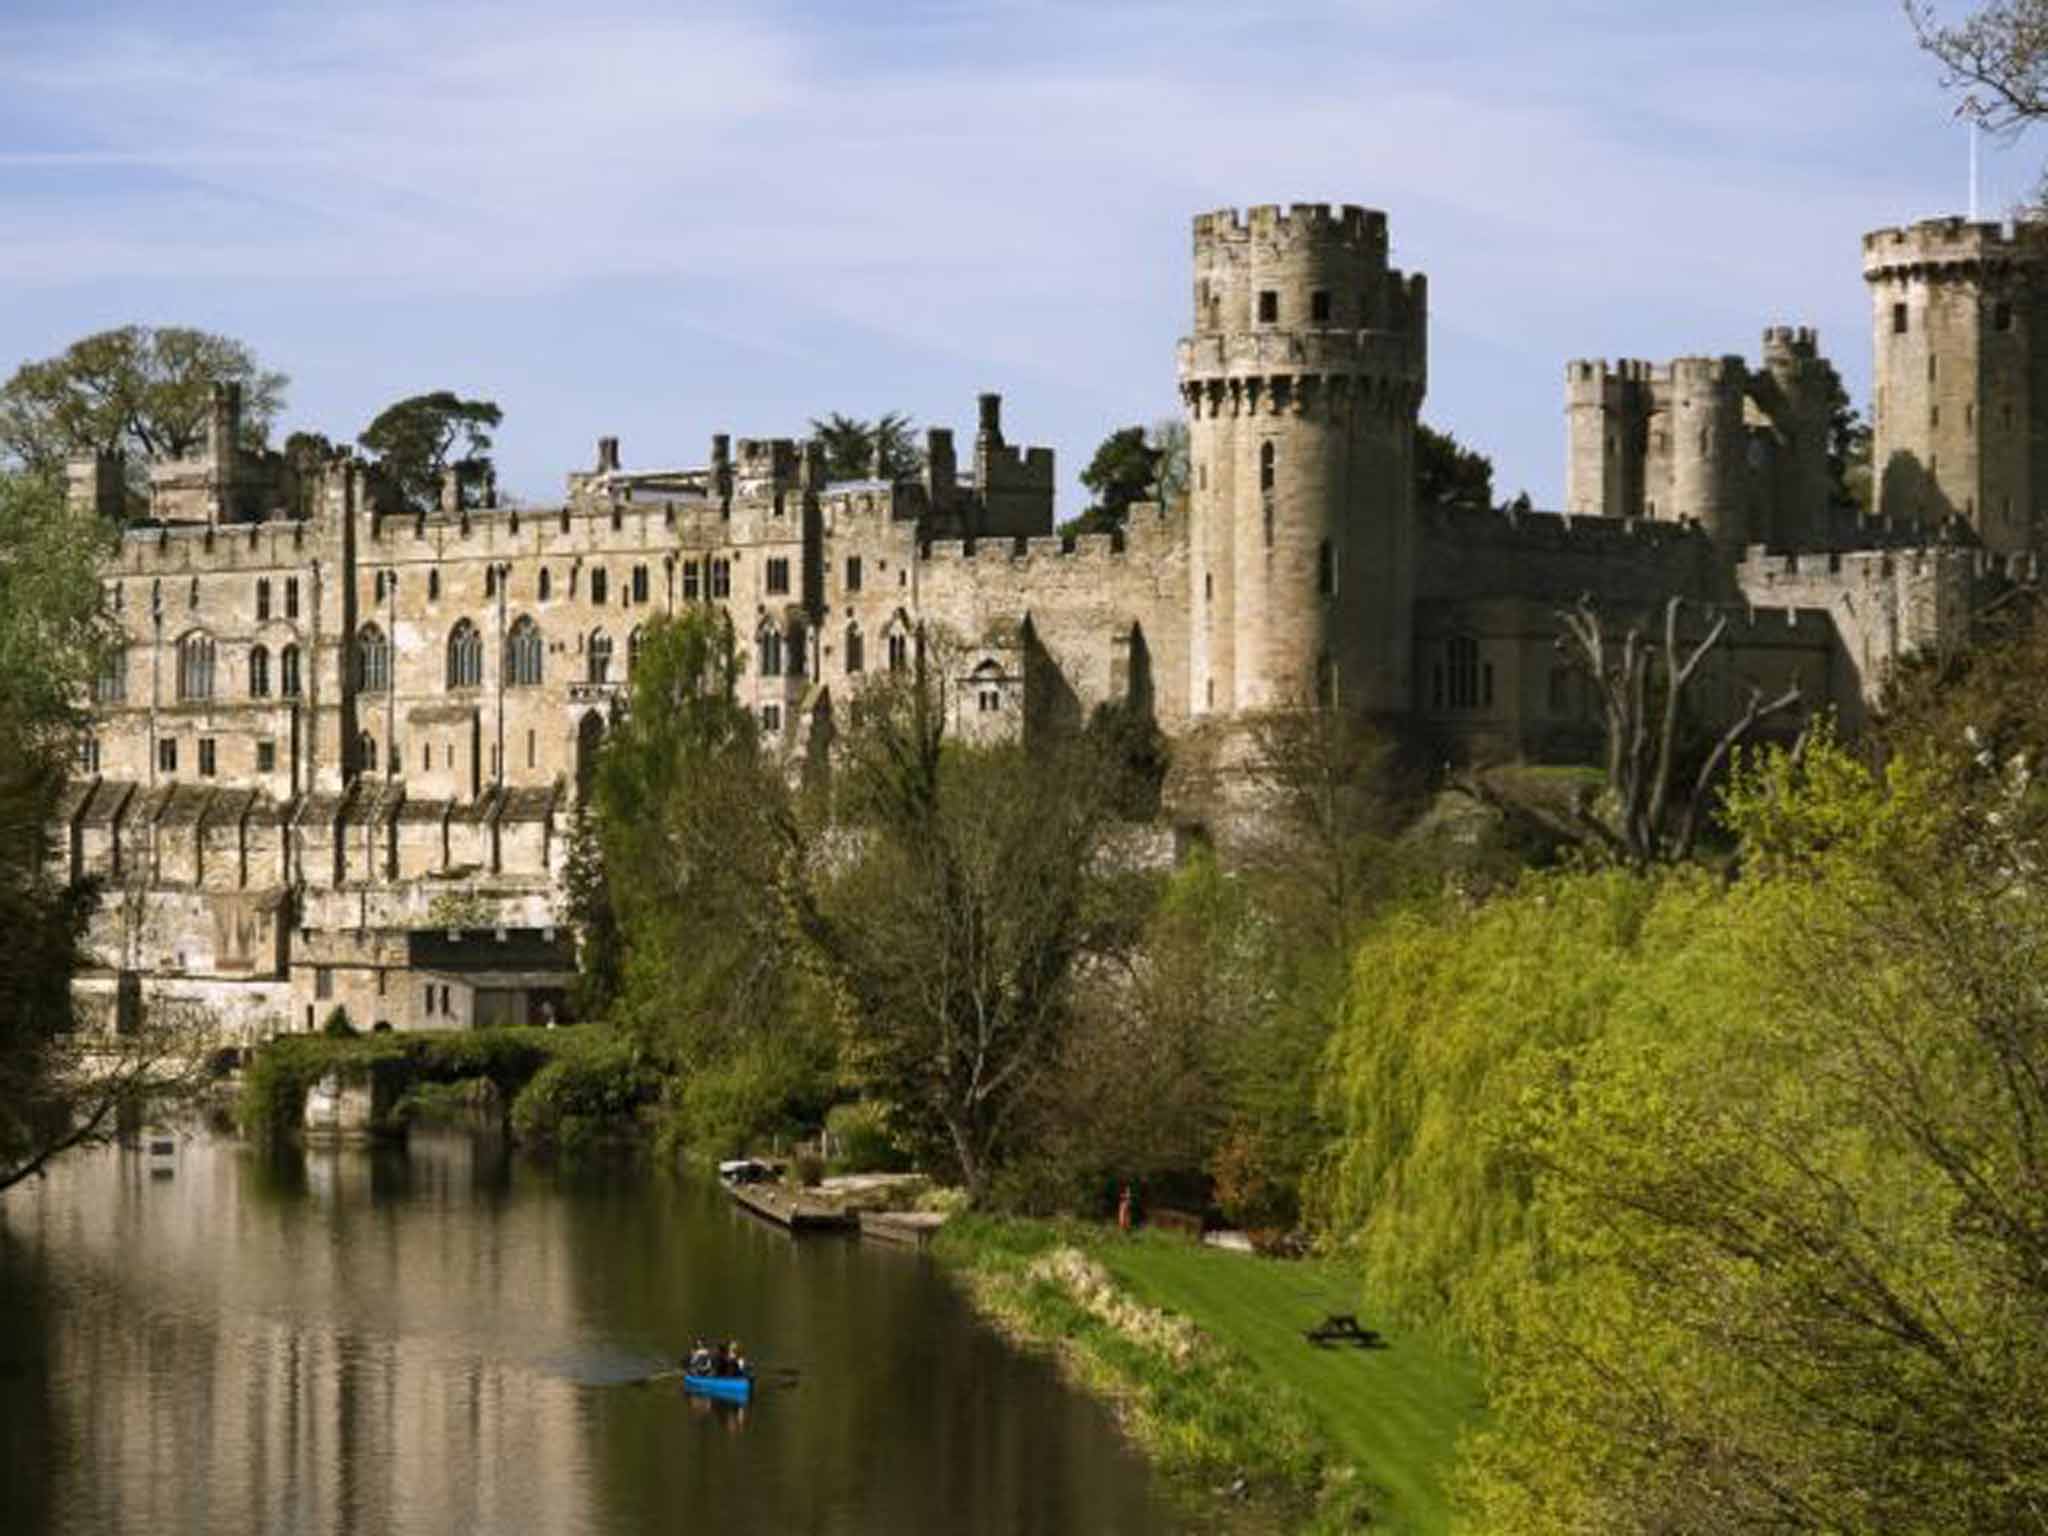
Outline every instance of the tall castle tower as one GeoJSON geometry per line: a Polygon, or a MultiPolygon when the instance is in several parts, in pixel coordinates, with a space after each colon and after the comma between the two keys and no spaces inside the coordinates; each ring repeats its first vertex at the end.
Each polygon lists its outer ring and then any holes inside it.
{"type": "Polygon", "coordinates": [[[1864,273],[1873,299],[1875,423],[1873,458],[1879,511],[1892,517],[1932,522],[1959,518],[1994,550],[2028,550],[2048,542],[2048,281],[2048,223],[2024,223],[2011,228],[1950,218],[1875,231],[1864,238],[1864,273]]]}
{"type": "Polygon", "coordinates": [[[1399,711],[1410,705],[1415,537],[1413,433],[1426,381],[1426,286],[1388,267],[1386,216],[1353,206],[1265,206],[1200,215],[1194,221],[1194,329],[1179,345],[1179,379],[1190,426],[1190,705],[1196,717],[1283,706],[1313,696],[1357,711],[1399,711]]]}

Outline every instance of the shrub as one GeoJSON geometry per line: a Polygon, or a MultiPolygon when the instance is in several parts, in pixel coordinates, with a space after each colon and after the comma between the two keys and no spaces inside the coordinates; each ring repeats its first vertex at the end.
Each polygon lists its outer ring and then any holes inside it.
{"type": "Polygon", "coordinates": [[[573,1151],[638,1127],[639,1111],[660,1099],[662,1079],[628,1043],[612,1041],[596,1049],[559,1057],[537,1071],[513,1100],[510,1118],[514,1137],[535,1146],[573,1151]]]}
{"type": "Polygon", "coordinates": [[[871,1101],[836,1105],[826,1116],[826,1128],[831,1144],[837,1149],[832,1163],[835,1171],[848,1173],[909,1171],[913,1163],[907,1151],[895,1142],[889,1130],[887,1112],[884,1107],[871,1101]]]}
{"type": "Polygon", "coordinates": [[[359,1032],[354,1026],[345,1007],[337,1005],[328,1015],[322,1027],[322,1033],[329,1038],[346,1039],[356,1038],[359,1032]]]}

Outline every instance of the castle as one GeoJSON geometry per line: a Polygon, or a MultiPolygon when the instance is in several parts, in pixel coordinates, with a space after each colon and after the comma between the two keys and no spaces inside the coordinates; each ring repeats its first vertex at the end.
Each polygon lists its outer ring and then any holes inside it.
{"type": "MultiPolygon", "coordinates": [[[[791,754],[815,750],[865,673],[898,668],[941,632],[954,729],[979,740],[1066,730],[1108,700],[1135,704],[1183,741],[1307,701],[1415,722],[1454,750],[1545,758],[1589,756],[1601,741],[1593,688],[1556,653],[1557,608],[1588,593],[1620,624],[1677,595],[1735,618],[1698,695],[1712,713],[1791,682],[1855,723],[1894,657],[1954,643],[1998,590],[2032,580],[2048,453],[2046,230],[1936,221],[1867,237],[1877,362],[1875,515],[1836,506],[1827,453],[1839,386],[1810,329],[1769,329],[1757,369],[1735,357],[1567,366],[1568,488],[1564,514],[1415,505],[1415,431],[1427,383],[1427,283],[1390,266],[1384,214],[1300,204],[1195,219],[1193,325],[1177,356],[1191,449],[1185,505],[1136,507],[1121,535],[1056,535],[1052,452],[1009,443],[997,395],[982,395],[971,449],[933,429],[918,478],[828,480],[818,443],[714,436],[704,466],[629,470],[611,437],[553,507],[469,505],[452,475],[432,512],[403,507],[374,468],[343,451],[310,472],[243,446],[238,393],[221,387],[202,456],[148,467],[148,516],[130,523],[104,584],[129,643],[109,660],[62,816],[69,871],[108,883],[80,993],[118,1021],[150,1001],[195,1003],[229,1040],[313,1028],[336,1006],[365,1028],[537,1022],[565,1009],[574,951],[559,910],[570,822],[649,619],[700,603],[724,610],[746,649],[743,693],[769,740],[791,754]]],[[[122,512],[127,466],[104,455],[71,465],[70,498],[81,511],[122,512]]]]}

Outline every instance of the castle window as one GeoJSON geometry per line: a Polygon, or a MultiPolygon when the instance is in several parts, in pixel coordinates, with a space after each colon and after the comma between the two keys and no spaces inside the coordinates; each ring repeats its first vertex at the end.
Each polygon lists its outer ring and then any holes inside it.
{"type": "Polygon", "coordinates": [[[506,683],[508,687],[535,687],[542,683],[544,643],[541,632],[530,617],[521,616],[508,631],[505,643],[505,663],[506,683]]]}
{"type": "Polygon", "coordinates": [[[608,683],[614,644],[607,633],[601,629],[593,632],[589,638],[587,650],[587,669],[588,681],[594,684],[608,683]]]}
{"type": "Polygon", "coordinates": [[[188,608],[194,610],[198,607],[200,596],[200,580],[195,576],[190,579],[188,590],[188,608]]]}
{"type": "Polygon", "coordinates": [[[769,595],[786,595],[789,590],[789,561],[785,558],[772,558],[767,561],[766,574],[766,590],[769,595]]]}
{"type": "Polygon", "coordinates": [[[978,693],[978,711],[985,714],[1000,712],[1002,705],[1002,697],[999,690],[983,688],[978,693]]]}
{"type": "Polygon", "coordinates": [[[276,771],[276,743],[271,740],[260,740],[255,745],[255,761],[256,771],[260,774],[268,774],[276,771]]]}
{"type": "Polygon", "coordinates": [[[484,589],[484,594],[487,599],[495,597],[497,593],[497,569],[495,565],[487,565],[484,589]]]}
{"type": "Polygon", "coordinates": [[[1928,358],[1927,375],[1929,382],[1935,382],[1938,374],[1938,357],[1931,353],[1928,358]]]}
{"type": "Polygon", "coordinates": [[[608,600],[608,572],[601,567],[591,571],[589,596],[592,604],[603,606],[608,600]]]}
{"type": "Polygon", "coordinates": [[[429,601],[437,601],[440,595],[440,574],[438,569],[430,569],[428,576],[428,595],[429,601]]]}
{"type": "Polygon", "coordinates": [[[548,568],[544,567],[539,571],[537,589],[539,601],[546,602],[551,598],[551,574],[548,568]]]}
{"type": "Polygon", "coordinates": [[[682,563],[682,596],[685,601],[695,601],[699,598],[700,581],[699,562],[691,559],[682,563]]]}
{"type": "Polygon", "coordinates": [[[849,674],[858,674],[864,671],[864,636],[856,623],[847,625],[844,641],[844,669],[849,674]]]}
{"type": "Polygon", "coordinates": [[[908,663],[908,653],[907,636],[899,631],[890,634],[887,639],[888,667],[891,672],[900,672],[906,670],[908,663]]]}
{"type": "Polygon", "coordinates": [[[526,740],[526,759],[529,770],[535,768],[537,761],[537,732],[529,728],[526,740]]]}
{"type": "Polygon", "coordinates": [[[1269,496],[1275,488],[1276,466],[1276,445],[1270,441],[1261,444],[1260,455],[1260,491],[1269,496]]]}
{"type": "Polygon", "coordinates": [[[611,512],[611,523],[612,531],[617,532],[622,531],[623,519],[622,508],[615,505],[611,512]]]}
{"type": "Polygon", "coordinates": [[[212,777],[216,775],[217,762],[215,737],[203,737],[198,740],[198,774],[203,777],[212,777]]]}
{"type": "Polygon", "coordinates": [[[198,701],[211,699],[213,695],[215,664],[215,644],[211,637],[201,633],[195,633],[181,640],[178,647],[177,693],[180,701],[198,701]]]}
{"type": "Polygon", "coordinates": [[[632,601],[636,604],[643,604],[649,600],[649,569],[645,564],[635,565],[632,574],[632,601]]]}
{"type": "Polygon", "coordinates": [[[781,675],[783,670],[783,636],[772,624],[764,624],[757,637],[758,664],[761,675],[771,677],[781,675]]]}
{"type": "Polygon", "coordinates": [[[801,622],[792,625],[787,642],[787,675],[802,678],[806,672],[808,642],[807,631],[801,622]]]}
{"type": "Polygon", "coordinates": [[[1311,318],[1314,323],[1325,324],[1331,320],[1331,296],[1327,290],[1314,290],[1311,295],[1311,318]]]}
{"type": "Polygon", "coordinates": [[[2001,301],[1994,305],[1994,329],[1999,332],[2010,332],[2013,328],[2013,308],[2009,302],[2001,301]]]}
{"type": "Polygon", "coordinates": [[[267,622],[271,615],[271,584],[268,578],[259,578],[256,583],[255,591],[256,607],[256,618],[259,623],[267,622]]]}
{"type": "Polygon", "coordinates": [[[727,599],[730,595],[730,560],[721,558],[711,561],[710,596],[714,599],[727,599]]]}
{"type": "Polygon", "coordinates": [[[431,772],[431,742],[423,743],[422,756],[422,772],[431,772]]]}
{"type": "Polygon", "coordinates": [[[125,585],[116,581],[112,586],[111,592],[113,607],[116,613],[124,612],[125,606],[125,585]]]}
{"type": "Polygon", "coordinates": [[[270,667],[270,655],[265,647],[258,645],[251,650],[249,665],[249,693],[252,698],[268,697],[271,690],[270,667]]]}
{"type": "Polygon", "coordinates": [[[390,646],[380,627],[372,622],[362,627],[357,636],[354,663],[355,686],[359,691],[377,693],[388,691],[390,684],[390,646]]]}
{"type": "Polygon", "coordinates": [[[375,773],[377,765],[377,752],[375,740],[368,732],[359,733],[356,743],[355,770],[359,773],[375,773]]]}
{"type": "Polygon", "coordinates": [[[1892,308],[1892,329],[1894,334],[1906,334],[1909,328],[1908,323],[1908,306],[1902,302],[1896,302],[1892,308]]]}
{"type": "Polygon", "coordinates": [[[779,703],[767,703],[762,706],[761,719],[764,730],[778,734],[782,726],[782,709],[779,703]]]}
{"type": "Polygon", "coordinates": [[[100,772],[100,745],[96,739],[90,735],[85,735],[80,738],[78,746],[78,766],[82,774],[95,775],[100,772]]]}
{"type": "Polygon", "coordinates": [[[284,584],[285,616],[286,620],[296,620],[299,615],[299,583],[296,577],[286,579],[284,584]]]}
{"type": "Polygon", "coordinates": [[[165,774],[175,774],[178,770],[177,742],[175,738],[162,738],[158,740],[157,762],[158,772],[165,774]]]}
{"type": "Polygon", "coordinates": [[[1470,709],[1478,707],[1480,702],[1481,676],[1478,642],[1470,636],[1453,636],[1447,644],[1447,703],[1451,709],[1470,709]]]}
{"type": "Polygon", "coordinates": [[[380,570],[373,574],[373,602],[380,603],[384,600],[386,589],[384,572],[380,570]]]}
{"type": "Polygon", "coordinates": [[[458,621],[450,633],[446,653],[446,686],[451,689],[480,687],[482,683],[482,667],[483,651],[481,634],[467,618],[458,621]]]}
{"type": "Polygon", "coordinates": [[[287,645],[280,654],[280,674],[279,689],[281,696],[295,698],[301,695],[301,672],[299,648],[295,645],[287,645]]]}
{"type": "Polygon", "coordinates": [[[95,684],[95,694],[97,701],[103,704],[124,702],[126,692],[127,654],[125,648],[113,647],[102,655],[95,684]]]}
{"type": "Polygon", "coordinates": [[[845,568],[845,590],[849,592],[857,592],[861,590],[863,573],[861,556],[856,555],[846,557],[845,568]]]}
{"type": "Polygon", "coordinates": [[[1929,415],[1929,423],[1930,429],[1939,427],[1940,421],[1940,410],[1938,404],[1930,406],[1929,415]]]}
{"type": "Polygon", "coordinates": [[[1276,290],[1260,290],[1257,300],[1257,316],[1260,323],[1270,324],[1279,322],[1279,296],[1276,290]]]}
{"type": "Polygon", "coordinates": [[[1213,601],[1213,572],[1204,572],[1204,595],[1205,601],[1213,601]]]}
{"type": "Polygon", "coordinates": [[[1325,598],[1336,595],[1338,574],[1336,552],[1330,539],[1323,539],[1318,548],[1318,593],[1325,598]]]}
{"type": "Polygon", "coordinates": [[[1202,463],[1197,468],[1198,487],[1202,490],[1206,491],[1208,487],[1207,463],[1202,463]]]}

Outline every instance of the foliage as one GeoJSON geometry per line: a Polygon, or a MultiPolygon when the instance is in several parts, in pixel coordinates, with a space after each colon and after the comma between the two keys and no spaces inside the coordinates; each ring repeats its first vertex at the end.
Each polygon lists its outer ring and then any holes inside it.
{"type": "Polygon", "coordinates": [[[826,1114],[825,1126],[834,1149],[833,1172],[841,1173],[900,1172],[911,1170],[911,1158],[892,1133],[887,1106],[870,1100],[836,1105],[826,1114]]]}
{"type": "Polygon", "coordinates": [[[1454,434],[1438,431],[1423,423],[1417,423],[1415,435],[1415,492],[1418,509],[1437,506],[1487,509],[1493,505],[1493,466],[1490,458],[1459,443],[1454,434]]]}
{"type": "Polygon", "coordinates": [[[598,824],[586,802],[580,800],[575,810],[564,871],[563,886],[567,922],[578,936],[578,972],[573,1000],[575,1017],[589,1019],[606,1018],[622,994],[627,956],[625,936],[613,901],[598,824]]]}
{"type": "Polygon", "coordinates": [[[558,1055],[534,1073],[512,1101],[509,1118],[513,1135],[525,1145],[572,1153],[619,1136],[623,1129],[634,1127],[639,1111],[659,1101],[665,1081],[631,1040],[613,1036],[592,1048],[558,1055]]]}
{"type": "Polygon", "coordinates": [[[1874,735],[1879,750],[1900,749],[1920,740],[1959,743],[1969,740],[2001,762],[2019,755],[2034,763],[2048,762],[2048,703],[2039,685],[2048,668],[2048,622],[2034,593],[2022,589],[2008,602],[1979,616],[1972,644],[1949,651],[1918,653],[1886,673],[1874,735]]]}
{"type": "Polygon", "coordinates": [[[189,458],[205,443],[211,417],[212,387],[228,381],[242,386],[242,423],[246,446],[261,446],[283,402],[287,376],[260,368],[250,348],[232,338],[191,328],[130,325],[84,337],[54,357],[22,364],[0,391],[0,469],[15,467],[43,479],[60,480],[67,457],[103,451],[123,451],[137,470],[147,458],[189,458]]]}
{"type": "Polygon", "coordinates": [[[372,455],[411,508],[429,512],[440,505],[443,470],[454,470],[463,506],[479,505],[494,476],[491,432],[502,422],[502,410],[494,401],[461,398],[451,391],[442,390],[408,397],[384,409],[358,437],[359,445],[372,455]]]}
{"type": "Polygon", "coordinates": [[[1086,728],[1095,762],[1109,775],[1106,786],[1107,799],[1115,814],[1131,821],[1147,821],[1157,815],[1169,765],[1170,749],[1153,713],[1142,701],[1121,699],[1102,702],[1091,712],[1086,728]]]}
{"type": "Polygon", "coordinates": [[[914,423],[906,413],[890,411],[871,421],[834,412],[810,422],[813,435],[823,447],[825,474],[829,480],[914,479],[924,472],[924,451],[916,444],[914,423]]]}
{"type": "Polygon", "coordinates": [[[1179,507],[1187,498],[1191,485],[1191,445],[1189,427],[1181,417],[1167,417],[1155,421],[1148,430],[1147,442],[1157,455],[1152,498],[1169,510],[1179,507]]]}
{"type": "MultiPolygon", "coordinates": [[[[1153,445],[1153,434],[1144,426],[1134,425],[1116,430],[1104,439],[1079,478],[1095,499],[1086,511],[1063,526],[1063,533],[1119,533],[1123,530],[1131,506],[1154,497],[1162,464],[1169,462],[1169,452],[1153,445]]],[[[1179,470],[1184,488],[1186,471],[1183,464],[1179,470]]]]}
{"type": "Polygon", "coordinates": [[[494,906],[482,893],[470,888],[448,888],[435,893],[428,905],[426,924],[430,929],[456,930],[493,926],[494,906]]]}
{"type": "Polygon", "coordinates": [[[327,1015],[322,1027],[322,1034],[330,1038],[354,1038],[360,1033],[353,1024],[345,1007],[338,1005],[327,1015]]]}

